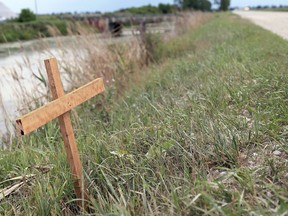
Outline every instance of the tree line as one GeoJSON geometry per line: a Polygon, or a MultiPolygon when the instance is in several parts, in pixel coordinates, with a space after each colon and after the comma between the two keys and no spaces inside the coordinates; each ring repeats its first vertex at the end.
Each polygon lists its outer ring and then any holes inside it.
{"type": "Polygon", "coordinates": [[[163,4],[161,3],[157,6],[147,5],[139,7],[132,7],[118,10],[116,13],[123,13],[140,14],[169,14],[175,12],[177,8],[176,7],[175,5],[169,4],[163,4]]]}
{"type": "MultiPolygon", "coordinates": [[[[141,14],[165,14],[174,13],[175,11],[182,10],[189,10],[194,9],[192,10],[211,11],[212,9],[212,2],[208,0],[174,0],[174,4],[163,4],[161,3],[157,6],[148,5],[139,7],[135,7],[127,8],[116,11],[116,13],[122,13],[141,14]]],[[[230,0],[214,0],[213,3],[218,5],[219,10],[223,11],[227,11],[229,9],[230,5],[230,0]]]]}

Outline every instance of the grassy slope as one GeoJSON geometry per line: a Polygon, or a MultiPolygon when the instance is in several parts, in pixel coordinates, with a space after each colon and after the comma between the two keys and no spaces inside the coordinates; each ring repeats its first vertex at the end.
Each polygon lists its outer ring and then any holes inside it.
{"type": "MultiPolygon", "coordinates": [[[[134,88],[118,101],[108,103],[105,109],[95,111],[100,97],[85,104],[79,110],[80,120],[76,121],[77,137],[92,200],[91,206],[97,213],[131,214],[135,215],[168,214],[226,214],[245,215],[249,213],[260,214],[281,214],[288,210],[287,166],[288,152],[286,141],[288,119],[287,104],[288,92],[287,87],[288,43],[278,37],[232,15],[217,15],[213,20],[169,44],[162,51],[172,56],[175,49],[188,48],[189,52],[180,58],[176,58],[160,66],[153,68],[140,87],[134,88]],[[276,149],[282,153],[278,156],[274,155],[276,149]]],[[[69,202],[73,197],[73,188],[70,182],[69,171],[59,134],[53,122],[37,133],[20,141],[13,152],[2,152],[0,158],[0,181],[22,174],[37,173],[37,179],[32,186],[26,186],[20,190],[19,196],[13,196],[0,204],[0,213],[11,214],[15,210],[29,214],[43,215],[48,212],[58,214],[73,204],[69,202]],[[54,168],[46,174],[40,174],[33,166],[51,164],[54,168]]]]}

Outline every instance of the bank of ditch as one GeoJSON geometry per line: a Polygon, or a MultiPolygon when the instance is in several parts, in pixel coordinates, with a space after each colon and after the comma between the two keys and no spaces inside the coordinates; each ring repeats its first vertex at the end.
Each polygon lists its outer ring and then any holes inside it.
{"type": "MultiPolygon", "coordinates": [[[[231,14],[216,14],[213,18],[203,24],[164,44],[160,42],[150,50],[151,54],[159,63],[145,69],[146,73],[141,73],[141,77],[136,77],[126,90],[118,99],[110,97],[115,90],[112,85],[104,96],[100,96],[86,103],[72,112],[79,147],[89,190],[91,211],[97,214],[134,215],[241,215],[254,214],[258,215],[287,214],[288,208],[288,167],[287,128],[288,122],[287,107],[288,89],[287,91],[288,43],[279,37],[231,14]]],[[[75,205],[73,187],[57,123],[53,122],[27,137],[14,141],[10,149],[1,152],[0,161],[0,187],[4,188],[14,181],[6,181],[16,176],[36,174],[32,180],[24,183],[18,191],[0,202],[0,214],[69,214],[77,212],[75,205]]]]}

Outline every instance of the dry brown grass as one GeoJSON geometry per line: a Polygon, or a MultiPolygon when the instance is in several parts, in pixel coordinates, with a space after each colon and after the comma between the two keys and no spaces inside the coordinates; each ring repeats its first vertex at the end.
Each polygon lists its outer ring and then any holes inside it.
{"type": "MultiPolygon", "coordinates": [[[[150,34],[133,35],[128,37],[114,38],[107,34],[95,35],[88,34],[87,31],[79,26],[78,31],[80,36],[71,36],[71,38],[59,37],[59,31],[52,28],[48,29],[50,33],[55,35],[54,41],[54,45],[51,45],[51,39],[43,40],[35,46],[30,47],[30,51],[41,50],[41,57],[49,58],[53,56],[57,58],[59,62],[62,79],[66,90],[69,91],[82,85],[98,77],[103,77],[107,86],[111,86],[112,98],[118,98],[123,92],[129,88],[131,82],[141,82],[146,67],[151,63],[155,62],[153,58],[158,58],[153,50],[158,48],[158,44],[150,34]]],[[[18,114],[25,113],[51,100],[47,83],[46,74],[42,62],[44,60],[39,57],[37,66],[33,65],[29,55],[23,54],[23,60],[24,64],[16,64],[11,77],[15,86],[15,98],[18,102],[18,114]],[[30,75],[22,76],[24,70],[30,71],[30,75]],[[27,81],[32,84],[33,90],[26,88],[32,88],[26,86],[27,81]],[[22,81],[25,79],[26,83],[22,81]]],[[[161,37],[161,43],[165,43],[165,41],[170,41],[189,30],[195,28],[210,19],[212,15],[205,13],[184,13],[176,16],[174,22],[170,24],[175,26],[172,31],[158,37],[161,37]]],[[[15,116],[6,115],[6,127],[11,127],[14,123],[15,116]]],[[[2,113],[6,113],[3,109],[2,113]]],[[[4,109],[6,107],[0,106],[4,109]]]]}
{"type": "Polygon", "coordinates": [[[170,39],[178,36],[182,34],[183,34],[189,30],[191,31],[192,30],[196,28],[206,22],[213,17],[213,13],[194,12],[193,13],[189,12],[182,12],[175,17],[174,24],[175,27],[173,32],[171,32],[171,34],[166,35],[166,40],[170,40],[170,39]]]}

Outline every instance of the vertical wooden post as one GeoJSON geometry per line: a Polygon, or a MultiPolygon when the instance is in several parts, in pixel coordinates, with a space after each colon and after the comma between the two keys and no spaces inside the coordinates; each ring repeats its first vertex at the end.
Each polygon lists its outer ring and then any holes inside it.
{"type": "MultiPolygon", "coordinates": [[[[76,196],[79,201],[77,202],[79,206],[85,207],[85,202],[88,198],[85,185],[82,171],[82,167],[80,159],[73,130],[69,112],[67,112],[62,115],[58,117],[62,136],[63,136],[64,144],[73,178],[76,196]]],[[[58,68],[57,61],[54,57],[51,59],[45,60],[45,65],[48,76],[49,83],[52,94],[54,100],[59,98],[65,95],[58,68]]]]}

